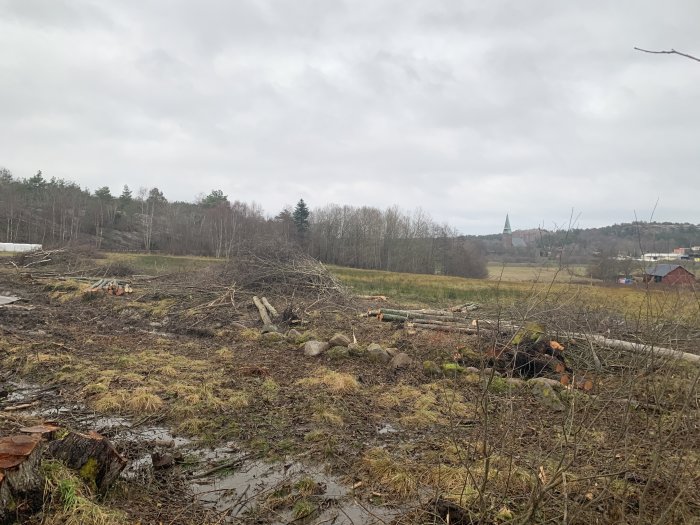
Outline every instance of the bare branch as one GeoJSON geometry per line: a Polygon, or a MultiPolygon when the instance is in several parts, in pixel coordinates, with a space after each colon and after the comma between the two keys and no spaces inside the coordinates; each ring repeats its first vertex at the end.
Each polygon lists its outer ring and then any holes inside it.
{"type": "Polygon", "coordinates": [[[681,56],[700,62],[700,58],[684,53],[677,51],[673,49],[669,50],[662,50],[658,51],[654,50],[648,50],[636,47],[634,47],[635,50],[647,53],[654,54],[673,54],[681,56]]]}

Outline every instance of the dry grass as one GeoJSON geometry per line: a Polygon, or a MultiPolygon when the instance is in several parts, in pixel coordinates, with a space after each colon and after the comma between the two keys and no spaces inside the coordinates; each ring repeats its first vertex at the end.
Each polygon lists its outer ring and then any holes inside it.
{"type": "Polygon", "coordinates": [[[302,386],[312,386],[323,385],[330,391],[334,393],[342,393],[353,392],[359,390],[359,384],[356,378],[350,374],[333,371],[322,367],[316,370],[313,376],[299,380],[296,384],[302,386]]]}

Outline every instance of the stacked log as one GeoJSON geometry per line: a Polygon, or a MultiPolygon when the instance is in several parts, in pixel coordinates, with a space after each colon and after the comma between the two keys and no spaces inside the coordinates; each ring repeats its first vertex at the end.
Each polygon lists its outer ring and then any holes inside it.
{"type": "Polygon", "coordinates": [[[128,282],[116,280],[117,279],[100,279],[91,285],[87,293],[103,292],[109,295],[120,296],[134,292],[132,288],[128,282]]]}
{"type": "Polygon", "coordinates": [[[385,308],[374,310],[369,310],[365,315],[369,317],[377,317],[380,321],[405,323],[410,327],[426,330],[431,330],[472,335],[485,331],[495,331],[497,326],[491,323],[474,320],[463,314],[468,311],[467,305],[462,305],[449,310],[426,309],[412,310],[391,309],[385,308]]]}

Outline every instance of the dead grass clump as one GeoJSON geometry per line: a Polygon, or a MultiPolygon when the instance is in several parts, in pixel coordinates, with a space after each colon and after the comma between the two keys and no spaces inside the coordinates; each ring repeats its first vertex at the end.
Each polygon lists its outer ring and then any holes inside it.
{"type": "Polygon", "coordinates": [[[179,374],[178,370],[174,367],[169,365],[166,365],[156,370],[157,373],[166,377],[173,378],[173,377],[177,377],[179,374]]]}
{"type": "Polygon", "coordinates": [[[359,383],[355,377],[349,374],[337,372],[323,368],[317,370],[313,377],[305,378],[300,380],[295,384],[306,386],[311,386],[322,385],[326,387],[332,392],[337,393],[351,392],[359,390],[359,383]]]}
{"type": "Polygon", "coordinates": [[[278,393],[279,395],[280,385],[271,378],[267,378],[262,382],[261,387],[261,392],[262,398],[266,401],[271,402],[277,399],[278,393]]]}
{"type": "Polygon", "coordinates": [[[411,402],[421,395],[421,390],[411,386],[400,384],[383,393],[377,397],[376,402],[381,408],[394,408],[405,405],[411,402]]]}
{"type": "Polygon", "coordinates": [[[110,413],[118,413],[124,408],[124,404],[127,396],[127,392],[123,390],[108,391],[93,402],[93,407],[97,412],[110,413]]]}
{"type": "Polygon", "coordinates": [[[121,512],[106,508],[92,500],[93,496],[89,488],[78,476],[59,461],[46,460],[41,463],[45,478],[45,493],[48,504],[44,506],[45,511],[41,524],[52,525],[119,525],[127,523],[126,516],[121,512]]]}
{"type": "Polygon", "coordinates": [[[262,335],[258,330],[251,328],[247,328],[240,331],[239,334],[241,338],[251,341],[257,341],[261,339],[262,335]]]}
{"type": "Polygon", "coordinates": [[[313,413],[313,420],[319,423],[324,424],[331,426],[343,426],[344,422],[342,416],[335,410],[331,408],[326,407],[322,407],[313,413]]]}
{"type": "Polygon", "coordinates": [[[127,401],[127,406],[131,411],[143,413],[152,413],[158,411],[163,405],[163,400],[157,395],[144,388],[136,388],[127,401]]]}
{"type": "Polygon", "coordinates": [[[243,391],[235,391],[230,394],[226,402],[228,406],[232,408],[237,409],[243,408],[248,406],[250,401],[250,396],[247,392],[243,391]]]}
{"type": "Polygon", "coordinates": [[[362,465],[367,474],[368,478],[373,482],[381,486],[383,490],[391,494],[400,498],[405,498],[414,494],[418,486],[418,477],[412,465],[405,461],[393,458],[386,449],[378,448],[373,448],[366,452],[362,459],[362,465]]]}
{"type": "Polygon", "coordinates": [[[232,351],[227,347],[222,347],[222,348],[216,351],[216,354],[219,359],[226,361],[228,361],[232,359],[234,355],[232,351]]]}

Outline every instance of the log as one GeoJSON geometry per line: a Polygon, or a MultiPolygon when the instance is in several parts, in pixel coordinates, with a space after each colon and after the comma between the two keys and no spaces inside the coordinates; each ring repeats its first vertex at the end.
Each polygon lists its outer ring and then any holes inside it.
{"type": "Polygon", "coordinates": [[[0,523],[7,523],[20,522],[20,514],[28,514],[38,511],[42,505],[44,480],[40,470],[42,443],[41,435],[15,435],[0,439],[0,523]]]}
{"type": "Polygon", "coordinates": [[[678,350],[639,343],[636,343],[613,339],[606,338],[605,336],[599,335],[579,333],[573,333],[570,337],[581,339],[585,339],[595,343],[601,346],[629,352],[641,355],[653,355],[666,357],[683,360],[689,362],[700,364],[700,355],[683,352],[678,350]]]}
{"type": "Polygon", "coordinates": [[[264,325],[271,325],[273,324],[266,309],[264,305],[258,297],[254,295],[253,300],[255,305],[258,310],[259,314],[264,325]]]}
{"type": "Polygon", "coordinates": [[[458,326],[448,326],[429,324],[417,322],[411,324],[416,328],[440,331],[454,333],[462,333],[470,335],[477,335],[477,330],[473,328],[464,327],[458,326]]]}
{"type": "Polygon", "coordinates": [[[109,440],[97,433],[92,431],[86,434],[72,432],[62,439],[54,441],[49,445],[48,450],[49,455],[65,463],[68,467],[79,471],[82,477],[98,491],[104,493],[119,475],[126,465],[127,461],[117,451],[109,440]]]}
{"type": "Polygon", "coordinates": [[[442,319],[451,319],[467,321],[467,317],[455,315],[454,313],[437,310],[409,310],[387,309],[381,309],[380,312],[387,314],[404,316],[412,319],[429,318],[437,320],[442,319]]]}
{"type": "Polygon", "coordinates": [[[279,315],[277,311],[269,302],[266,297],[262,297],[262,302],[269,312],[276,319],[279,315]]]}

